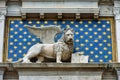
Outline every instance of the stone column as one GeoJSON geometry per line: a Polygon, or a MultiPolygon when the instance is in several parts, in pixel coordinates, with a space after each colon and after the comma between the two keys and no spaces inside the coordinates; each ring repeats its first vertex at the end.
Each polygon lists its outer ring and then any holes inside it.
{"type": "Polygon", "coordinates": [[[3,80],[4,71],[5,69],[4,68],[0,68],[0,80],[3,80]]]}
{"type": "Polygon", "coordinates": [[[7,13],[0,11],[0,62],[2,62],[3,58],[3,48],[4,38],[4,34],[5,22],[5,14],[7,13]]]}
{"type": "Polygon", "coordinates": [[[118,61],[119,63],[120,61],[120,1],[115,1],[114,4],[114,12],[115,20],[115,24],[116,28],[115,26],[116,30],[116,35],[117,47],[118,61]]]}

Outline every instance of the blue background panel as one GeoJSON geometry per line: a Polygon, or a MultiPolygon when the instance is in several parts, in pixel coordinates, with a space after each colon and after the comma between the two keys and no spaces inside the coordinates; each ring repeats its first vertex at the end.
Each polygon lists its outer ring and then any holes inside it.
{"type": "MultiPolygon", "coordinates": [[[[56,25],[62,28],[70,27],[74,29],[75,33],[74,40],[74,53],[77,52],[83,52],[84,55],[89,55],[89,62],[112,62],[112,48],[111,31],[111,24],[109,20],[56,20],[58,21],[52,20],[39,20],[41,21],[36,20],[32,20],[30,21],[26,20],[20,21],[22,20],[11,20],[10,23],[8,45],[8,56],[7,58],[12,61],[16,61],[23,58],[27,52],[30,47],[35,44],[40,42],[40,39],[30,33],[24,26],[25,25],[29,25],[35,27],[43,27],[49,25],[56,25]]],[[[61,36],[61,34],[59,34],[55,37],[55,41],[57,41],[61,36]]]]}

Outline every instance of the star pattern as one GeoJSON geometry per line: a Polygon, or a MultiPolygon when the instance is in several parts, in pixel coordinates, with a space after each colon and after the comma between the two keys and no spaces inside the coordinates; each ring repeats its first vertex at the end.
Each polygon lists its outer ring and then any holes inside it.
{"type": "MultiPolygon", "coordinates": [[[[11,20],[10,23],[9,28],[10,26],[9,31],[8,48],[8,56],[7,58],[11,61],[16,61],[22,59],[26,54],[29,48],[33,45],[40,42],[40,39],[30,33],[24,26],[25,25],[29,25],[35,27],[43,27],[47,25],[56,25],[62,28],[69,28],[69,27],[73,28],[75,32],[74,43],[74,53],[77,52],[83,52],[83,55],[89,55],[89,62],[112,62],[112,49],[111,32],[111,25],[109,20],[97,20],[99,21],[93,20],[57,20],[59,21],[51,20],[39,20],[41,21],[35,20],[30,20],[32,21],[24,20],[11,20]]],[[[61,36],[61,34],[59,34],[55,37],[55,41],[57,41],[61,36]]]]}

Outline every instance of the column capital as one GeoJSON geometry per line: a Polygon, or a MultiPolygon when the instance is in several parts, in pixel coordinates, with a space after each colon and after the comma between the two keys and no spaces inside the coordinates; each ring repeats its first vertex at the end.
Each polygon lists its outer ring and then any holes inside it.
{"type": "Polygon", "coordinates": [[[120,7],[115,7],[114,10],[115,19],[118,20],[120,20],[120,7]]]}

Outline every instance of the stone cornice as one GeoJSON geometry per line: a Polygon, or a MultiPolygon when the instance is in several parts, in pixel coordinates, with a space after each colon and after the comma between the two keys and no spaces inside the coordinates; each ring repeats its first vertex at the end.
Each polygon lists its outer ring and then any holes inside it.
{"type": "Polygon", "coordinates": [[[72,2],[70,1],[75,2],[77,1],[78,2],[92,2],[96,1],[95,2],[100,0],[73,0],[75,1],[71,0],[22,0],[22,2],[32,2],[30,1],[35,2],[72,2]]]}
{"type": "Polygon", "coordinates": [[[9,70],[10,68],[10,70],[13,69],[31,69],[29,68],[36,69],[56,69],[54,68],[63,69],[67,69],[65,68],[70,69],[79,69],[77,68],[82,69],[86,68],[89,69],[96,69],[96,68],[100,69],[113,68],[111,69],[116,68],[114,69],[119,68],[120,68],[120,63],[63,63],[59,64],[55,63],[0,63],[0,68],[5,68],[9,70]]]}

